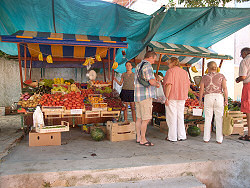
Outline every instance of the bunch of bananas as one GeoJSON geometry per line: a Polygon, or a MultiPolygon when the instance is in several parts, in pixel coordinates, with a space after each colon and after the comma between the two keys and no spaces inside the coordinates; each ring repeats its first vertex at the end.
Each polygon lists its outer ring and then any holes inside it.
{"type": "Polygon", "coordinates": [[[197,73],[198,72],[195,66],[194,66],[190,68],[192,69],[191,70],[195,73],[197,73]]]}
{"type": "Polygon", "coordinates": [[[97,61],[101,61],[101,57],[98,53],[95,57],[97,61]]]}
{"type": "Polygon", "coordinates": [[[43,61],[43,55],[40,51],[38,57],[39,61],[43,61]]]}
{"type": "Polygon", "coordinates": [[[90,57],[87,57],[85,61],[82,65],[87,66],[89,64],[94,64],[95,63],[94,58],[90,57]]]}
{"type": "Polygon", "coordinates": [[[113,69],[117,69],[118,67],[118,63],[116,62],[114,62],[112,68],[113,69]]]}
{"type": "Polygon", "coordinates": [[[48,63],[53,63],[53,60],[51,55],[48,55],[46,59],[48,63]]]}

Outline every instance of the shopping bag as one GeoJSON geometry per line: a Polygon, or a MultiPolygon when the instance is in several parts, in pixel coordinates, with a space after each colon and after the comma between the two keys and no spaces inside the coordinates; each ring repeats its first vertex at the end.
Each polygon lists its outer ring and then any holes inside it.
{"type": "Polygon", "coordinates": [[[163,89],[162,85],[160,83],[160,87],[158,88],[156,88],[156,99],[153,101],[158,102],[164,104],[165,104],[166,99],[163,89]]]}
{"type": "Polygon", "coordinates": [[[223,135],[227,136],[232,134],[234,125],[234,122],[232,116],[229,115],[228,110],[228,106],[225,106],[224,109],[223,124],[223,135]]]}

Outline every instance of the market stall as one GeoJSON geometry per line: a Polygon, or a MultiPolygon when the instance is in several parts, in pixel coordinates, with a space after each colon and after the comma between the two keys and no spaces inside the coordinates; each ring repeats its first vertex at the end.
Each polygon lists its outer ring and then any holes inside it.
{"type": "Polygon", "coordinates": [[[112,88],[113,84],[114,70],[118,65],[115,61],[116,52],[118,48],[127,48],[128,44],[124,42],[126,38],[119,37],[99,36],[57,33],[26,31],[19,31],[11,35],[1,35],[1,42],[17,43],[21,86],[22,90],[22,94],[18,103],[18,112],[24,114],[24,120],[26,125],[33,125],[33,120],[32,115],[37,105],[41,105],[41,109],[44,114],[45,125],[60,125],[62,121],[66,121],[71,125],[106,122],[114,118],[118,118],[121,110],[125,110],[123,104],[119,98],[119,94],[112,88]],[[90,80],[88,83],[76,83],[73,79],[67,80],[63,78],[46,79],[42,79],[36,83],[32,82],[31,68],[41,68],[41,78],[44,74],[45,68],[58,68],[61,67],[87,67],[87,71],[96,68],[103,68],[104,80],[95,80],[94,70],[88,72],[90,80]],[[108,70],[107,74],[104,69],[108,70]]]}

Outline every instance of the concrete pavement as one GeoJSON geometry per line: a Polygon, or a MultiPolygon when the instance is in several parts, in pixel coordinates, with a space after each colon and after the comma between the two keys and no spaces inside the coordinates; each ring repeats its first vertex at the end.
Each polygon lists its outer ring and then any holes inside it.
{"type": "Polygon", "coordinates": [[[24,139],[12,149],[10,153],[2,159],[0,172],[1,184],[5,187],[43,187],[48,184],[52,187],[70,187],[97,184],[107,184],[135,181],[133,182],[150,181],[169,178],[176,178],[189,176],[193,176],[208,187],[247,187],[250,183],[250,142],[241,141],[237,139],[238,135],[229,136],[225,138],[222,144],[215,143],[215,136],[213,133],[211,141],[207,144],[202,141],[202,136],[194,137],[188,137],[188,140],[174,143],[163,140],[167,136],[154,127],[149,126],[148,135],[148,139],[156,145],[152,147],[141,146],[135,143],[135,140],[119,142],[111,142],[107,140],[99,142],[93,141],[88,134],[83,133],[79,127],[71,128],[70,132],[62,133],[62,146],[28,147],[28,135],[24,139]]]}

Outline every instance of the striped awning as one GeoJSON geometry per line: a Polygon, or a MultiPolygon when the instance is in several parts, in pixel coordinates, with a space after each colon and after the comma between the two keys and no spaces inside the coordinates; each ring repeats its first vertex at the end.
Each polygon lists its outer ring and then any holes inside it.
{"type": "Polygon", "coordinates": [[[124,42],[127,38],[119,37],[100,36],[82,35],[75,34],[53,33],[47,32],[27,31],[20,30],[15,33],[11,35],[2,35],[1,37],[1,41],[4,42],[24,43],[45,44],[65,45],[78,46],[86,46],[101,47],[122,48],[127,48],[128,44],[124,42]]]}
{"type": "Polygon", "coordinates": [[[125,38],[113,37],[100,36],[80,35],[74,34],[52,33],[46,32],[24,31],[19,31],[9,36],[3,35],[1,37],[1,42],[7,42],[20,43],[20,53],[21,57],[24,57],[24,52],[25,44],[27,44],[27,57],[33,57],[37,58],[41,52],[45,57],[49,55],[53,57],[68,58],[78,58],[93,57],[98,54],[103,58],[108,58],[108,48],[127,48],[128,44],[124,42],[125,38]]]}
{"type": "Polygon", "coordinates": [[[233,59],[230,55],[226,55],[215,53],[216,52],[210,50],[203,47],[199,47],[184,45],[175,44],[171,43],[164,43],[152,41],[149,43],[149,47],[153,49],[156,53],[162,54],[164,55],[162,59],[162,61],[166,61],[169,57],[173,56],[178,57],[181,63],[182,64],[189,63],[187,64],[192,64],[200,60],[200,58],[222,59],[229,60],[233,59]]]}

